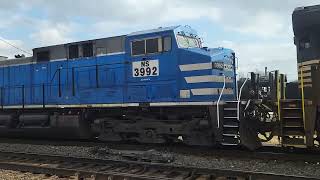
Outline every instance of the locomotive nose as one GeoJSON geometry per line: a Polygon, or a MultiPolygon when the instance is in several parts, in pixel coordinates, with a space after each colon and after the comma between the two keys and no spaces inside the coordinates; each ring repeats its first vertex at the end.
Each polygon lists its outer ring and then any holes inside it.
{"type": "Polygon", "coordinates": [[[223,48],[208,48],[207,50],[210,56],[212,62],[220,62],[224,64],[228,64],[232,65],[234,64],[233,60],[234,62],[235,55],[233,51],[229,49],[223,48]]]}

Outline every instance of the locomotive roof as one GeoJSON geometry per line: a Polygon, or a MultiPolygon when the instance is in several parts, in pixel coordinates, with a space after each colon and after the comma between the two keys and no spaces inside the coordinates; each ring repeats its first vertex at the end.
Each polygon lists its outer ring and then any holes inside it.
{"type": "Polygon", "coordinates": [[[299,7],[295,9],[292,15],[292,20],[293,28],[295,36],[305,35],[306,31],[306,30],[310,30],[312,27],[319,26],[320,24],[319,20],[320,16],[320,5],[317,5],[313,6],[299,7]]]}
{"type": "Polygon", "coordinates": [[[112,38],[122,37],[127,36],[132,36],[146,34],[161,32],[163,32],[173,30],[179,27],[180,26],[172,26],[168,27],[161,27],[153,29],[139,31],[133,32],[129,34],[125,35],[113,36],[103,38],[99,38],[87,40],[77,41],[61,44],[46,46],[38,47],[33,49],[37,49],[51,47],[63,45],[66,45],[79,43],[83,43],[92,41],[101,40],[112,38]]]}
{"type": "Polygon", "coordinates": [[[102,38],[91,39],[87,40],[75,41],[62,44],[58,44],[46,46],[38,47],[37,47],[32,50],[38,49],[52,47],[64,45],[68,45],[80,43],[84,43],[93,41],[102,40],[113,38],[123,37],[127,35],[121,35],[119,36],[113,36],[102,38]]]}
{"type": "MultiPolygon", "coordinates": [[[[152,29],[133,32],[126,35],[114,36],[102,38],[92,39],[88,40],[78,41],[61,44],[47,46],[39,47],[33,49],[33,55],[32,57],[20,58],[7,59],[0,61],[0,66],[9,65],[22,64],[27,63],[36,62],[36,58],[35,54],[38,52],[50,49],[51,50],[56,51],[52,54],[62,56],[64,55],[59,55],[61,52],[59,51],[64,51],[65,47],[70,45],[77,44],[81,44],[89,42],[105,42],[109,41],[116,42],[113,40],[117,39],[117,42],[121,44],[121,40],[122,41],[122,45],[120,46],[123,46],[124,38],[127,37],[135,36],[140,35],[149,34],[168,31],[175,31],[176,29],[183,30],[187,29],[191,31],[189,32],[193,32],[189,26],[179,26],[181,25],[177,26],[161,27],[152,29]]],[[[58,59],[60,58],[55,58],[58,59]]]]}
{"type": "Polygon", "coordinates": [[[296,12],[309,11],[319,10],[320,9],[320,5],[314,5],[312,6],[304,6],[295,8],[294,13],[296,12]]]}
{"type": "Polygon", "coordinates": [[[128,34],[128,36],[133,36],[147,34],[153,33],[162,32],[173,30],[179,27],[180,26],[172,26],[168,27],[161,27],[154,29],[139,31],[138,31],[128,34]]]}

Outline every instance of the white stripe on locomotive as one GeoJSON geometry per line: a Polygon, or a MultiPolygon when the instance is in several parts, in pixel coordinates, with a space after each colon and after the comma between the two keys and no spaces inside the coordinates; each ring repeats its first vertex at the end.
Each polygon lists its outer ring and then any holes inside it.
{"type": "MultiPolygon", "coordinates": [[[[186,82],[189,83],[197,83],[214,82],[224,82],[224,78],[223,76],[209,75],[204,75],[202,76],[195,76],[185,77],[186,82]]],[[[231,83],[233,82],[232,77],[226,77],[226,83],[231,83]]]]}

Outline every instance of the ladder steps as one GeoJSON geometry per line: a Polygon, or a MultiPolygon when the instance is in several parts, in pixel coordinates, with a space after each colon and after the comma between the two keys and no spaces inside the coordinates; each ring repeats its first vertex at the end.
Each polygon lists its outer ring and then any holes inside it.
{"type": "Polygon", "coordinates": [[[302,121],[302,117],[292,116],[286,116],[281,118],[288,119],[301,119],[302,121]]]}
{"type": "Polygon", "coordinates": [[[282,126],[285,128],[304,128],[304,126],[300,124],[286,124],[282,126]]]}
{"type": "Polygon", "coordinates": [[[304,136],[305,134],[304,127],[288,127],[290,128],[284,127],[282,131],[284,136],[288,135],[287,136],[291,135],[289,136],[304,136]]]}
{"type": "Polygon", "coordinates": [[[223,125],[224,128],[238,128],[240,126],[236,125],[223,125]]]}
{"type": "Polygon", "coordinates": [[[301,99],[284,99],[286,100],[281,100],[281,103],[292,103],[290,104],[295,103],[297,104],[298,102],[300,104],[301,103],[301,99]]]}
{"type": "Polygon", "coordinates": [[[234,129],[225,129],[223,130],[223,134],[238,134],[239,133],[238,129],[232,128],[234,129]]]}
{"type": "Polygon", "coordinates": [[[225,111],[237,111],[237,108],[224,108],[225,111]]]}
{"type": "Polygon", "coordinates": [[[302,121],[298,122],[299,121],[287,121],[283,123],[283,127],[287,128],[292,127],[292,128],[297,127],[302,127],[303,129],[304,126],[302,121]]]}
{"type": "Polygon", "coordinates": [[[281,102],[281,106],[284,108],[301,108],[301,102],[295,104],[289,103],[285,103],[281,102]]]}
{"type": "Polygon", "coordinates": [[[239,121],[231,119],[226,119],[224,122],[225,125],[239,125],[239,121]]]}
{"type": "Polygon", "coordinates": [[[223,136],[233,137],[237,137],[239,135],[237,134],[223,134],[223,136]]]}
{"type": "Polygon", "coordinates": [[[284,107],[281,109],[286,110],[301,110],[301,108],[299,107],[284,107]]]}
{"type": "Polygon", "coordinates": [[[239,117],[223,117],[226,119],[237,119],[239,117]]]}
{"type": "Polygon", "coordinates": [[[232,143],[234,144],[230,143],[221,143],[222,145],[227,146],[238,146],[240,144],[238,143],[232,143]]]}
{"type": "MultiPolygon", "coordinates": [[[[238,113],[238,102],[236,101],[229,101],[224,104],[223,113],[224,117],[223,121],[223,125],[222,140],[221,145],[228,146],[237,146],[240,144],[239,131],[239,123],[237,115],[238,113]]],[[[242,103],[239,104],[242,105],[242,103]]]]}
{"type": "Polygon", "coordinates": [[[281,118],[282,128],[282,144],[285,146],[304,146],[305,144],[305,134],[303,117],[302,112],[302,101],[300,100],[282,100],[280,105],[281,109],[281,114],[282,114],[281,118]]]}

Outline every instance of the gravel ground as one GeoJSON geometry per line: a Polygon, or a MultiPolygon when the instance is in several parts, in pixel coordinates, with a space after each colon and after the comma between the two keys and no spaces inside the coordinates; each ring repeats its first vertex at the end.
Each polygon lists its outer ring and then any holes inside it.
{"type": "MultiPolygon", "coordinates": [[[[206,168],[220,168],[238,170],[255,171],[262,172],[277,173],[289,175],[296,175],[316,177],[320,177],[320,163],[293,162],[276,160],[247,159],[232,159],[227,157],[215,156],[211,154],[195,155],[189,155],[188,153],[170,152],[162,152],[158,150],[153,150],[152,153],[156,153],[157,156],[163,154],[167,157],[174,157],[174,160],[169,163],[176,165],[183,165],[206,168]]],[[[137,151],[128,151],[105,148],[100,148],[84,146],[66,146],[48,145],[22,144],[0,143],[0,151],[14,151],[21,152],[38,153],[54,155],[59,155],[81,157],[104,159],[105,158],[109,158],[117,160],[127,159],[127,155],[137,154],[137,151]]],[[[145,157],[145,154],[141,155],[145,157]]]]}
{"type": "Polygon", "coordinates": [[[0,180],[67,180],[76,179],[76,177],[63,178],[55,176],[50,176],[42,174],[38,174],[26,173],[16,171],[0,170],[0,180]]]}

